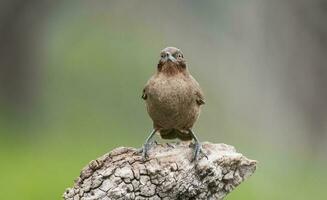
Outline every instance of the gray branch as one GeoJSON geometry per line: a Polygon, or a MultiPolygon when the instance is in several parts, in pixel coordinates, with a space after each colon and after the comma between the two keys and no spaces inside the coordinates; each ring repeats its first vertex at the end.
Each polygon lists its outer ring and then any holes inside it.
{"type": "Polygon", "coordinates": [[[147,199],[151,200],[160,199],[218,199],[222,199],[237,186],[253,173],[256,168],[256,161],[248,159],[241,154],[236,152],[235,148],[231,146],[223,144],[214,144],[206,142],[202,144],[203,151],[207,156],[201,155],[200,159],[196,162],[191,162],[193,150],[193,145],[188,143],[166,144],[154,144],[150,151],[148,160],[143,160],[140,153],[135,149],[123,147],[118,148],[89,163],[82,171],[73,188],[68,188],[63,196],[65,200],[92,200],[99,199],[103,200],[134,199],[147,199]]]}

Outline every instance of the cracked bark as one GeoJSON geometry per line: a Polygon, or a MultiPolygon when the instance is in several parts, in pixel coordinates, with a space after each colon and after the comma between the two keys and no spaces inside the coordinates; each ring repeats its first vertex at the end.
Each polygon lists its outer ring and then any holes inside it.
{"type": "Polygon", "coordinates": [[[89,163],[82,171],[72,188],[68,188],[63,196],[65,200],[91,200],[99,199],[103,200],[134,199],[147,199],[151,200],[160,199],[222,199],[237,186],[251,175],[256,169],[256,161],[248,159],[241,154],[236,152],[234,147],[224,144],[214,144],[206,142],[201,145],[206,156],[201,155],[197,162],[191,162],[193,150],[193,145],[188,143],[166,144],[154,144],[150,151],[148,160],[143,160],[140,153],[135,149],[123,147],[118,148],[89,163]]]}

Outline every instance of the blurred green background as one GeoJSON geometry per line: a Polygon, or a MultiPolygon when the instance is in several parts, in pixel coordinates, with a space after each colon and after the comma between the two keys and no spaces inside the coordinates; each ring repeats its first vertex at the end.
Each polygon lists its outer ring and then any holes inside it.
{"type": "Polygon", "coordinates": [[[256,173],[227,197],[228,200],[324,199],[324,190],[327,184],[327,140],[327,57],[327,11],[326,2],[322,0],[276,1],[261,0],[159,1],[95,1],[1,0],[0,8],[0,198],[16,200],[60,199],[66,187],[70,187],[82,168],[90,161],[119,146],[141,147],[152,126],[140,96],[143,87],[149,77],[155,72],[160,50],[167,46],[176,46],[184,52],[191,72],[201,85],[205,93],[207,103],[194,129],[201,141],[231,144],[248,157],[259,161],[259,166],[256,173]]]}

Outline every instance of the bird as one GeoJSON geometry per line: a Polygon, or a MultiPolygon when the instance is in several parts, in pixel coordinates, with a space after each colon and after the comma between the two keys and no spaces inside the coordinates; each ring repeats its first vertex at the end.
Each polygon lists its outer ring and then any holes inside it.
{"type": "Polygon", "coordinates": [[[195,146],[193,160],[197,160],[201,150],[201,146],[197,137],[192,129],[200,114],[201,106],[205,104],[204,95],[199,84],[190,73],[186,64],[186,61],[181,50],[175,47],[167,47],[160,51],[160,57],[156,71],[152,77],[147,82],[142,93],[142,97],[145,102],[147,111],[153,122],[153,129],[144,144],[142,149],[143,157],[147,158],[153,136],[158,132],[162,139],[179,139],[183,141],[189,141],[194,140],[195,146]]]}

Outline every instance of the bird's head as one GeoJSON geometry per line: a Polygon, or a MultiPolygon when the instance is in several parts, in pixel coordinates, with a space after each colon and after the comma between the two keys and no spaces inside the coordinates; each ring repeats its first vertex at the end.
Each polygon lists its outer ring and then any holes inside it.
{"type": "Polygon", "coordinates": [[[184,58],[183,54],[178,48],[174,47],[167,47],[161,51],[160,55],[160,59],[158,65],[158,72],[164,73],[168,75],[174,75],[179,73],[183,73],[187,72],[185,59],[184,58]]]}

